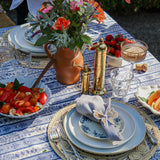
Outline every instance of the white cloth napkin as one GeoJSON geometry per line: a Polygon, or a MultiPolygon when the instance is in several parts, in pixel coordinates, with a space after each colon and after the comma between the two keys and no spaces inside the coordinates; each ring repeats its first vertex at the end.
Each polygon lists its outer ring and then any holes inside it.
{"type": "MultiPolygon", "coordinates": [[[[39,9],[40,9],[43,2],[47,2],[49,0],[27,0],[27,3],[29,12],[35,16],[37,15],[38,8],[39,9]]],[[[12,10],[18,7],[24,0],[12,0],[12,3],[10,7],[10,10],[12,10]]]]}
{"type": "Polygon", "coordinates": [[[107,139],[111,141],[119,141],[123,140],[123,138],[121,134],[116,131],[114,126],[113,119],[114,117],[115,119],[118,115],[118,113],[112,108],[110,108],[111,104],[111,102],[109,99],[108,104],[104,104],[104,103],[103,99],[99,96],[82,95],[82,96],[76,99],[76,111],[81,114],[85,116],[94,121],[99,122],[100,122],[105,131],[107,139]]]}

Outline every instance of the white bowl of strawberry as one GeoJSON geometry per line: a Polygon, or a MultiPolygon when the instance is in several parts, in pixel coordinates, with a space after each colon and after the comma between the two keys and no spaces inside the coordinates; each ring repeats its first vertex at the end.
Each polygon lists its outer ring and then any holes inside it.
{"type": "MultiPolygon", "coordinates": [[[[104,43],[105,43],[107,47],[107,51],[106,56],[107,54],[107,64],[114,67],[121,67],[122,65],[121,51],[121,47],[120,46],[123,41],[127,41],[125,42],[130,43],[130,39],[129,41],[126,37],[125,39],[122,34],[119,34],[114,37],[111,35],[107,35],[105,38],[104,43]]],[[[92,47],[91,50],[95,50],[95,47],[92,47]]],[[[94,45],[98,43],[96,42],[94,43],[92,44],[94,45]]]]}
{"type": "Polygon", "coordinates": [[[128,43],[131,41],[126,38],[124,38],[122,34],[119,34],[114,37],[112,35],[108,35],[105,37],[105,41],[104,42],[107,46],[107,64],[114,67],[121,67],[122,65],[121,51],[121,47],[120,46],[123,41],[126,41],[128,43]]]}
{"type": "Polygon", "coordinates": [[[49,98],[51,94],[51,92],[47,86],[42,83],[40,83],[38,87],[34,88],[31,88],[32,84],[34,83],[36,79],[32,78],[15,77],[11,77],[11,78],[6,80],[6,79],[1,81],[0,86],[0,115],[1,115],[12,118],[22,118],[26,117],[39,113],[46,105],[49,101],[49,98]]]}

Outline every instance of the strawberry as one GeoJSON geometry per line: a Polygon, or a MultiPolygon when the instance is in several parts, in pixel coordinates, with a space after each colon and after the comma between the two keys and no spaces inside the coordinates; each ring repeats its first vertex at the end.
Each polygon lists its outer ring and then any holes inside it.
{"type": "Polygon", "coordinates": [[[123,38],[123,35],[122,34],[118,34],[115,38],[120,37],[118,38],[123,38]]]}
{"type": "Polygon", "coordinates": [[[111,54],[114,54],[115,53],[115,49],[113,48],[111,48],[110,51],[111,54]]]}
{"type": "Polygon", "coordinates": [[[111,35],[107,35],[105,38],[106,41],[111,41],[113,38],[113,36],[111,35]]]}
{"type": "Polygon", "coordinates": [[[118,50],[122,50],[121,49],[120,45],[116,44],[115,46],[118,50]]]}
{"type": "MultiPolygon", "coordinates": [[[[95,50],[97,48],[93,47],[89,50],[95,50]]],[[[94,42],[93,45],[97,44],[97,42],[94,42]]]]}
{"type": "Polygon", "coordinates": [[[120,50],[116,50],[115,52],[115,56],[118,57],[122,56],[121,55],[121,51],[120,50]]]}
{"type": "Polygon", "coordinates": [[[105,41],[103,42],[107,45],[109,45],[109,41],[105,41]]]}
{"type": "Polygon", "coordinates": [[[114,46],[115,46],[117,42],[115,41],[117,40],[113,40],[109,42],[109,45],[114,46]]]}

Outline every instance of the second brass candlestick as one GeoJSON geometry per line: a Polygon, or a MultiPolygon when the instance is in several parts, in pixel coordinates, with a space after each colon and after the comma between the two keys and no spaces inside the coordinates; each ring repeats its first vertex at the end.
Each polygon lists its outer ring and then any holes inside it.
{"type": "Polygon", "coordinates": [[[104,95],[106,93],[106,89],[104,87],[105,72],[106,60],[106,53],[107,47],[104,42],[103,39],[104,38],[101,38],[99,43],[91,46],[97,48],[95,49],[95,53],[94,70],[94,82],[92,90],[91,88],[91,93],[95,95],[104,95]]]}

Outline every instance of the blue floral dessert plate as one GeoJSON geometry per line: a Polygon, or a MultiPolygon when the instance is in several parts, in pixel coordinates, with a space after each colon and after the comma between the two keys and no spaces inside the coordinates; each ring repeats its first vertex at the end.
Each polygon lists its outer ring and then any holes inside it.
{"type": "MultiPolygon", "coordinates": [[[[106,135],[104,130],[102,126],[101,127],[100,123],[95,122],[84,116],[81,116],[79,123],[80,128],[83,133],[92,138],[99,139],[106,139],[106,135]]],[[[122,134],[125,128],[125,123],[123,119],[121,118],[123,117],[118,116],[118,117],[114,119],[114,126],[117,132],[120,132],[118,133],[122,134]]]]}

